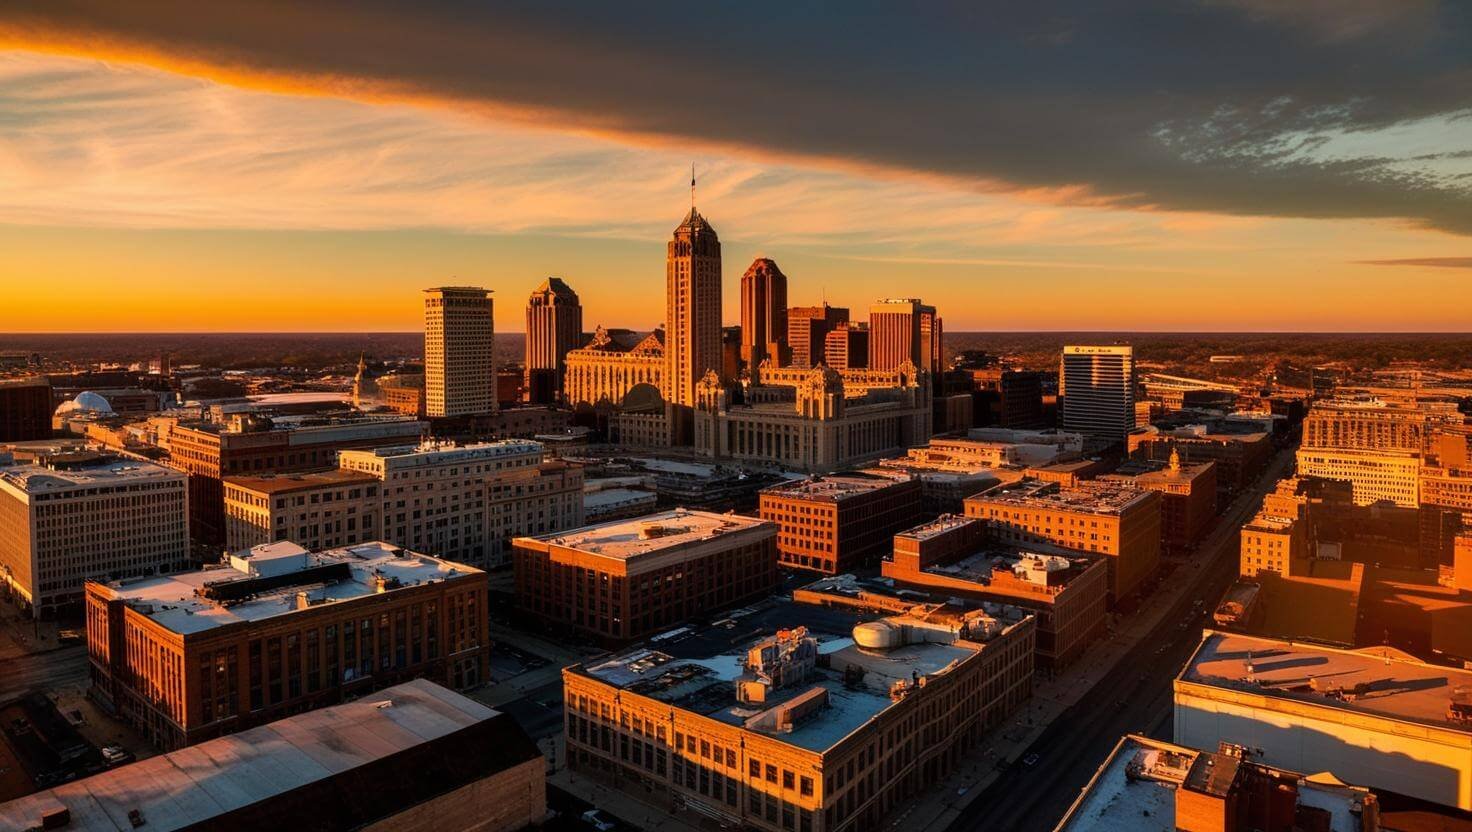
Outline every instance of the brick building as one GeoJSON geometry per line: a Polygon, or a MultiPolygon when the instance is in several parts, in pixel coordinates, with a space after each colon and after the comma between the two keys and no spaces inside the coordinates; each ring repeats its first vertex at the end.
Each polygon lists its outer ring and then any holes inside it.
{"type": "Polygon", "coordinates": [[[87,584],[86,614],[93,697],[141,730],[154,744],[167,749],[182,747],[421,676],[460,689],[486,681],[489,641],[486,574],[478,570],[378,542],[314,553],[288,541],[264,545],[229,557],[221,567],[121,582],[87,584]]]}
{"type": "Polygon", "coordinates": [[[400,418],[321,419],[309,424],[287,423],[278,427],[268,421],[241,414],[227,423],[203,422],[184,423],[161,419],[158,426],[158,443],[168,451],[167,464],[189,474],[190,534],[198,543],[221,544],[225,542],[224,478],[235,475],[254,476],[336,468],[339,450],[394,445],[415,441],[425,432],[425,422],[400,418]]]}
{"type": "Polygon", "coordinates": [[[1177,453],[1173,453],[1166,464],[1146,463],[1128,463],[1112,473],[1098,477],[1103,481],[1116,481],[1161,494],[1162,544],[1166,551],[1179,552],[1187,550],[1197,542],[1211,524],[1217,513],[1217,493],[1216,462],[1183,464],[1177,453]]]}
{"type": "Polygon", "coordinates": [[[1027,478],[1001,485],[965,500],[965,516],[986,519],[998,541],[1022,547],[1046,543],[1075,551],[1103,555],[1109,563],[1111,604],[1118,604],[1136,591],[1158,568],[1161,537],[1160,493],[1111,483],[1085,482],[1071,488],[1027,478]]]}
{"type": "Polygon", "coordinates": [[[1108,569],[1106,560],[1048,546],[1043,552],[997,545],[988,539],[987,524],[980,519],[948,515],[895,535],[893,554],[882,563],[882,575],[902,586],[935,593],[1017,605],[1030,611],[1037,619],[1036,649],[1039,665],[1053,667],[1069,664],[1078,658],[1089,645],[1104,634],[1107,625],[1108,569]]]}
{"type": "Polygon", "coordinates": [[[740,658],[732,661],[730,632],[722,627],[671,643],[650,644],[563,671],[566,748],[569,767],[640,794],[655,790],[728,827],[791,832],[878,829],[896,805],[943,779],[987,733],[1000,727],[1031,692],[1033,619],[1015,607],[1001,608],[998,617],[935,603],[909,614],[868,622],[839,612],[788,603],[742,621],[768,635],[739,643],[740,658]]]}
{"type": "Polygon", "coordinates": [[[760,495],[759,516],[778,525],[778,560],[783,567],[807,569],[827,574],[838,574],[875,560],[889,551],[893,534],[916,523],[921,517],[921,483],[912,479],[897,480],[856,473],[801,480],[765,488],[760,495]]]}
{"type": "Polygon", "coordinates": [[[1131,433],[1127,438],[1127,447],[1132,458],[1143,461],[1167,462],[1174,452],[1184,465],[1210,461],[1217,462],[1217,487],[1228,494],[1234,494],[1249,486],[1266,466],[1273,452],[1272,434],[1255,426],[1235,423],[1220,423],[1215,425],[1194,425],[1166,430],[1149,427],[1131,433]]]}
{"type": "Polygon", "coordinates": [[[517,599],[521,612],[545,624],[607,643],[627,642],[679,625],[691,618],[766,595],[777,585],[776,525],[755,518],[676,509],[638,518],[587,526],[561,533],[515,539],[513,555],[517,599]]]}

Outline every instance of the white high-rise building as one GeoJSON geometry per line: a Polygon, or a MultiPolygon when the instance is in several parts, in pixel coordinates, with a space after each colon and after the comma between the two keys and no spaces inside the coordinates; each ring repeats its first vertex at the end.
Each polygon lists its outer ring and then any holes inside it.
{"type": "Polygon", "coordinates": [[[425,290],[425,412],[428,417],[448,417],[491,413],[497,410],[496,383],[493,346],[494,330],[490,291],[479,287],[439,287],[425,290]]]}
{"type": "Polygon", "coordinates": [[[1062,355],[1059,394],[1062,399],[1061,429],[1113,441],[1124,441],[1125,436],[1135,425],[1134,393],[1136,380],[1132,345],[1109,345],[1105,346],[1064,346],[1062,355]]]}

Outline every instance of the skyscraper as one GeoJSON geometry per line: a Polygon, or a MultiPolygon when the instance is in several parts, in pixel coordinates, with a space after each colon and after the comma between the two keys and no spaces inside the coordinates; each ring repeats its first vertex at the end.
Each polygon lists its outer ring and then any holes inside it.
{"type": "Polygon", "coordinates": [[[849,309],[839,307],[830,307],[825,302],[822,306],[808,307],[796,307],[789,309],[787,314],[788,330],[788,343],[790,350],[790,366],[811,367],[823,361],[826,336],[837,327],[849,321],[849,309]]]}
{"type": "Polygon", "coordinates": [[[1128,345],[1105,346],[1064,346],[1060,372],[1060,396],[1062,400],[1061,427],[1066,430],[1115,441],[1122,441],[1135,424],[1134,402],[1135,372],[1132,347],[1128,345]]]}
{"type": "Polygon", "coordinates": [[[879,370],[891,370],[908,361],[932,374],[940,373],[942,360],[942,326],[935,307],[922,304],[919,298],[883,299],[871,306],[869,321],[869,368],[879,370]]]}
{"type": "Polygon", "coordinates": [[[860,322],[844,322],[827,334],[824,346],[824,361],[828,366],[838,370],[866,368],[868,364],[868,331],[867,324],[860,322]]]}
{"type": "Polygon", "coordinates": [[[771,357],[773,365],[780,366],[785,363],[787,342],[787,279],[773,259],[757,258],[741,278],[741,359],[749,367],[758,367],[766,357],[771,357]]]}
{"type": "Polygon", "coordinates": [[[494,413],[497,408],[493,343],[494,331],[490,291],[480,287],[438,287],[425,290],[425,399],[426,415],[432,418],[494,413]]]}
{"type": "Polygon", "coordinates": [[[527,389],[532,392],[529,397],[532,402],[542,404],[563,399],[566,354],[582,345],[582,311],[577,294],[559,277],[549,277],[531,294],[526,312],[525,368],[527,389]],[[547,396],[541,385],[533,384],[533,376],[547,373],[551,375],[551,397],[547,396]]]}
{"type": "Polygon", "coordinates": [[[665,399],[674,405],[692,407],[696,404],[695,386],[707,371],[721,371],[721,259],[720,244],[716,232],[693,206],[675,231],[667,249],[667,291],[665,399]]]}

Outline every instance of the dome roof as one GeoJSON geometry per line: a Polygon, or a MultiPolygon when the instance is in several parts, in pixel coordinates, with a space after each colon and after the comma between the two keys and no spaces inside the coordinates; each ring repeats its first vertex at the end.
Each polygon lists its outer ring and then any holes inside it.
{"type": "Polygon", "coordinates": [[[72,400],[65,402],[57,409],[57,413],[87,413],[110,414],[114,411],[108,401],[100,394],[90,391],[83,391],[72,400]]]}

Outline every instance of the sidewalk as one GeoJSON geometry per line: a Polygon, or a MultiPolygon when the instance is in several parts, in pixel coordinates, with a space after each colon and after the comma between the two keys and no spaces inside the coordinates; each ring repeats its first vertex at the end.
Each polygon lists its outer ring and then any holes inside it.
{"type": "Polygon", "coordinates": [[[585,658],[580,652],[531,634],[491,623],[491,638],[493,642],[504,642],[522,651],[534,654],[548,662],[546,666],[526,671],[510,678],[492,682],[472,694],[473,698],[490,707],[499,707],[520,698],[530,691],[546,686],[559,680],[564,667],[580,662],[585,658]]]}
{"type": "MultiPolygon", "coordinates": [[[[565,790],[613,816],[633,828],[658,832],[706,832],[697,826],[690,824],[670,814],[668,792],[648,794],[650,802],[641,801],[630,792],[600,783],[562,767],[548,778],[548,782],[565,790]]],[[[559,735],[554,740],[561,740],[559,735]]]]}
{"type": "Polygon", "coordinates": [[[1270,461],[1261,478],[1226,510],[1196,548],[1194,556],[1181,564],[1176,574],[1187,573],[1190,579],[1164,583],[1141,609],[1061,675],[1035,683],[1031,700],[1014,716],[1012,727],[1001,729],[982,751],[970,753],[948,778],[920,795],[897,806],[885,828],[911,830],[945,830],[1000,776],[997,761],[1013,762],[1066,710],[1089,694],[1094,685],[1136,649],[1143,637],[1155,628],[1184,596],[1195,593],[1204,577],[1209,555],[1223,549],[1227,537],[1236,537],[1240,528],[1241,513],[1258,504],[1268,484],[1277,479],[1286,461],[1281,455],[1270,461]]]}

